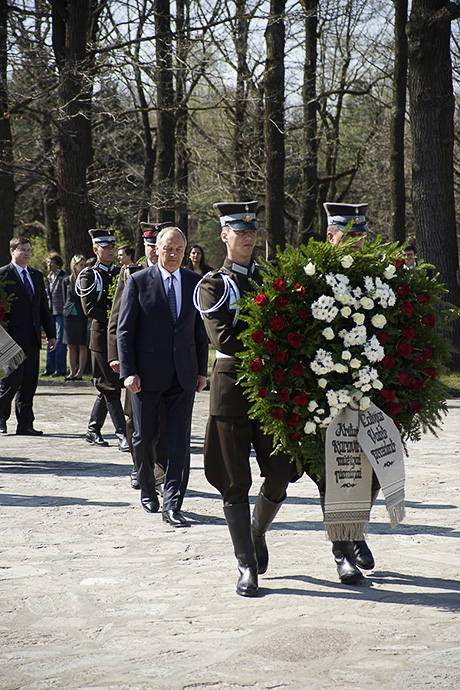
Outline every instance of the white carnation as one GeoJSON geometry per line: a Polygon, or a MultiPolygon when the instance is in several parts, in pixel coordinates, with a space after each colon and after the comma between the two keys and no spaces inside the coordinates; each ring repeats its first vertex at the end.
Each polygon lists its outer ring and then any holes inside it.
{"type": "Polygon", "coordinates": [[[370,298],[366,296],[365,296],[360,299],[360,303],[364,309],[369,310],[373,308],[374,306],[374,301],[370,298]]]}
{"type": "Polygon", "coordinates": [[[309,421],[305,423],[304,430],[305,434],[314,434],[316,431],[317,426],[314,422],[310,421],[309,421]]]}
{"type": "Polygon", "coordinates": [[[346,269],[350,268],[354,262],[354,260],[352,256],[351,255],[347,255],[343,257],[341,261],[341,265],[346,269]]]}
{"type": "Polygon", "coordinates": [[[371,401],[369,397],[367,396],[363,396],[360,400],[359,402],[359,406],[361,410],[365,410],[369,408],[371,404],[371,401]]]}
{"type": "Polygon", "coordinates": [[[382,328],[386,325],[387,321],[386,317],[382,314],[377,314],[373,316],[371,321],[372,325],[376,328],[382,328]]]}
{"type": "Polygon", "coordinates": [[[345,318],[349,317],[351,314],[351,310],[349,306],[344,306],[340,311],[341,315],[345,318]]]}
{"type": "Polygon", "coordinates": [[[328,340],[332,340],[335,336],[333,329],[331,327],[327,327],[322,331],[322,335],[328,340]]]}
{"type": "Polygon", "coordinates": [[[384,273],[384,277],[387,279],[392,279],[394,276],[396,272],[396,268],[394,265],[390,265],[385,269],[384,273]]]}
{"type": "Polygon", "coordinates": [[[360,326],[364,324],[365,318],[364,314],[360,313],[361,312],[357,312],[353,314],[352,318],[357,325],[360,326]]]}

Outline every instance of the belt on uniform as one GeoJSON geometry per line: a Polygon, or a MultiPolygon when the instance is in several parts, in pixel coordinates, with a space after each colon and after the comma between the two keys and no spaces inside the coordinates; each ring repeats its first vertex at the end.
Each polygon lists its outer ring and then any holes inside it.
{"type": "Polygon", "coordinates": [[[235,359],[235,358],[229,355],[223,353],[217,350],[216,351],[216,359],[224,359],[226,358],[231,359],[235,359]]]}

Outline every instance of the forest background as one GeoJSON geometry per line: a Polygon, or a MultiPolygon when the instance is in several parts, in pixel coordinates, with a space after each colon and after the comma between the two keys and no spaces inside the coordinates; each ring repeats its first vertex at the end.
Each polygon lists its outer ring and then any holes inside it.
{"type": "MultiPolygon", "coordinates": [[[[325,237],[324,201],[368,204],[367,220],[372,233],[396,241],[415,240],[420,256],[434,264],[448,290],[447,300],[460,306],[460,292],[454,279],[458,265],[458,239],[455,208],[459,193],[459,111],[454,100],[460,85],[459,4],[442,0],[392,0],[153,0],[0,0],[0,265],[9,262],[8,242],[13,234],[26,234],[33,239],[35,266],[42,269],[45,252],[55,250],[63,255],[67,266],[74,253],[92,254],[88,228],[112,227],[119,242],[134,244],[138,256],[143,254],[139,220],[173,221],[183,229],[191,242],[203,245],[209,264],[219,266],[224,253],[213,203],[225,200],[259,200],[257,253],[273,259],[278,248],[325,237]]],[[[455,322],[453,340],[460,344],[460,324],[455,322]]]]}

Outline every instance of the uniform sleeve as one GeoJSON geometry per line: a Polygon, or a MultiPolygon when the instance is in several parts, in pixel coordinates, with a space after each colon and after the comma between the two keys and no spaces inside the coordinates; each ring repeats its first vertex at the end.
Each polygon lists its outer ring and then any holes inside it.
{"type": "MultiPolygon", "coordinates": [[[[233,356],[244,349],[242,342],[236,337],[243,327],[238,323],[233,325],[235,312],[228,309],[228,299],[224,304],[216,310],[204,315],[204,323],[207,335],[212,345],[219,351],[226,355],[233,356]]],[[[217,273],[203,279],[200,286],[200,301],[202,310],[207,310],[216,305],[223,295],[224,291],[224,284],[220,274],[217,273]]]]}
{"type": "Polygon", "coordinates": [[[80,280],[79,280],[82,291],[81,301],[83,310],[86,316],[96,320],[103,325],[107,325],[107,311],[105,305],[100,306],[98,299],[98,292],[95,285],[95,270],[91,269],[84,269],[80,274],[80,280]],[[93,285],[95,286],[88,293],[88,289],[93,285]]]}
{"type": "Polygon", "coordinates": [[[118,360],[117,335],[117,325],[123,291],[126,283],[127,273],[125,269],[123,268],[120,273],[113,301],[109,319],[107,336],[108,340],[108,362],[118,360]]]}

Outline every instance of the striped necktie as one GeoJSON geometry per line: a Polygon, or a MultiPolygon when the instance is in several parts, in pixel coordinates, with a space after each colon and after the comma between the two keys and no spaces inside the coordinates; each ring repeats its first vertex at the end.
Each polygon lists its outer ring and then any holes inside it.
{"type": "Polygon", "coordinates": [[[167,297],[173,320],[175,324],[177,320],[177,308],[175,291],[173,282],[175,278],[173,275],[170,275],[169,280],[169,284],[167,297]]]}
{"type": "Polygon", "coordinates": [[[22,276],[23,282],[29,298],[32,303],[34,299],[34,292],[26,271],[27,270],[23,269],[22,274],[22,276]]]}

